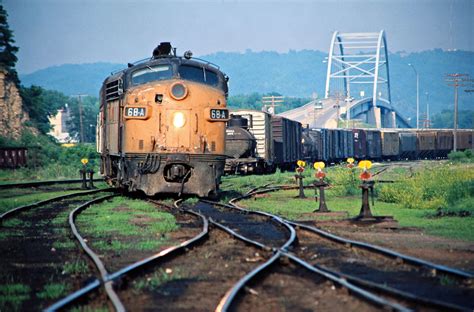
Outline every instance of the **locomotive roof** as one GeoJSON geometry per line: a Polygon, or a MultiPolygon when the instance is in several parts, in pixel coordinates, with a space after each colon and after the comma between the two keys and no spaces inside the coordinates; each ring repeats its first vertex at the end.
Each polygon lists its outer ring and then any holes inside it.
{"type": "Polygon", "coordinates": [[[140,68],[144,68],[151,65],[164,64],[183,64],[190,65],[198,67],[202,67],[208,70],[216,72],[224,76],[226,75],[221,71],[219,66],[210,62],[197,58],[186,59],[185,57],[171,55],[161,56],[162,57],[144,59],[134,63],[133,64],[129,63],[129,67],[115,72],[112,72],[111,75],[106,78],[104,82],[105,83],[119,79],[127,75],[127,74],[140,68]]]}

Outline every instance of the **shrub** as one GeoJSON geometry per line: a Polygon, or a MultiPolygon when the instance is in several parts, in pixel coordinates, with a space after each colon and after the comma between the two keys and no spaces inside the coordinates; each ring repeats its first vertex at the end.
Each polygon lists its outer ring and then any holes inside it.
{"type": "Polygon", "coordinates": [[[451,161],[456,162],[461,162],[472,161],[473,159],[473,150],[467,149],[469,150],[462,151],[464,152],[460,151],[455,152],[453,151],[448,154],[448,157],[451,161]]]}
{"type": "Polygon", "coordinates": [[[328,183],[333,186],[332,190],[335,195],[344,196],[349,196],[354,195],[359,193],[360,191],[358,187],[360,182],[357,176],[358,170],[354,168],[350,169],[340,166],[328,168],[328,170],[326,178],[328,183]]]}
{"type": "Polygon", "coordinates": [[[414,175],[412,178],[406,179],[401,182],[388,185],[381,185],[379,192],[379,200],[387,202],[393,202],[400,203],[407,208],[436,209],[443,209],[461,200],[474,196],[474,171],[461,167],[445,166],[432,169],[424,169],[414,175]]]}

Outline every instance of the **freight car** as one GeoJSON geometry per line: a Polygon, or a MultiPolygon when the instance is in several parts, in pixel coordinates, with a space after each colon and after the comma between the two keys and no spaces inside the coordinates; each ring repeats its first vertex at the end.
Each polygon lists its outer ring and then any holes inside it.
{"type": "MultiPolygon", "coordinates": [[[[420,130],[410,129],[311,129],[305,126],[301,133],[300,151],[294,144],[298,139],[298,135],[282,139],[281,130],[273,130],[272,134],[278,136],[279,141],[269,139],[268,135],[261,137],[268,139],[268,146],[273,146],[273,152],[264,154],[256,153],[254,159],[241,159],[234,157],[226,162],[226,168],[232,167],[235,172],[244,172],[235,168],[230,164],[245,164],[245,173],[256,172],[269,172],[265,170],[248,170],[249,162],[261,168],[260,164],[271,164],[275,167],[288,168],[288,161],[299,159],[309,162],[322,161],[329,163],[335,163],[343,161],[349,157],[357,159],[386,160],[417,159],[427,159],[444,158],[453,149],[453,131],[448,129],[424,129],[420,130]],[[284,155],[278,144],[284,145],[292,154],[283,161],[284,155]],[[300,157],[296,156],[301,152],[300,157]]],[[[457,136],[457,146],[458,150],[473,148],[473,130],[459,130],[457,136]]],[[[248,119],[252,121],[252,114],[267,115],[267,120],[278,120],[282,117],[269,116],[262,112],[244,111],[249,115],[248,119]]],[[[235,146],[236,138],[231,136],[228,131],[227,140],[228,146],[235,146]]],[[[277,125],[276,129],[280,129],[280,124],[291,124],[288,121],[271,122],[277,125]]],[[[293,128],[291,134],[298,134],[297,130],[293,128]]],[[[254,131],[251,126],[249,132],[254,131]]],[[[247,148],[252,148],[248,143],[247,148]]],[[[234,152],[234,156],[239,154],[234,152]]]]}
{"type": "Polygon", "coordinates": [[[231,118],[227,124],[226,137],[226,155],[229,157],[226,161],[225,172],[245,174],[254,173],[266,173],[273,172],[278,168],[284,170],[293,169],[297,160],[302,159],[302,128],[301,123],[277,116],[273,116],[266,112],[253,110],[231,110],[231,118]]]}
{"type": "Polygon", "coordinates": [[[22,167],[27,165],[27,159],[28,149],[25,147],[5,147],[0,149],[0,168],[8,168],[10,169],[22,167]]]}
{"type": "Polygon", "coordinates": [[[192,57],[192,53],[188,50],[183,57],[177,56],[170,43],[161,43],[153,52],[153,57],[134,64],[106,78],[100,91],[100,112],[98,118],[97,148],[101,156],[101,172],[110,184],[132,191],[140,190],[149,195],[161,193],[194,194],[201,196],[210,196],[216,193],[224,172],[225,158],[225,124],[229,116],[226,106],[228,77],[215,65],[192,57]]]}

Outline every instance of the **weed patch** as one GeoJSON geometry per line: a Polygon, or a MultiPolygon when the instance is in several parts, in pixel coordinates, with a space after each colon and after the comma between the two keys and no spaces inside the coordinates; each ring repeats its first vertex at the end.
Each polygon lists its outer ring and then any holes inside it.
{"type": "Polygon", "coordinates": [[[69,287],[67,284],[61,283],[53,283],[49,284],[46,284],[41,292],[37,293],[37,297],[41,299],[56,299],[61,297],[67,294],[69,287]]]}
{"type": "Polygon", "coordinates": [[[63,267],[62,274],[66,274],[73,275],[87,273],[88,271],[88,266],[86,262],[82,260],[75,260],[77,261],[70,262],[66,262],[63,267]]]}
{"type": "Polygon", "coordinates": [[[11,310],[16,311],[21,307],[23,302],[29,299],[30,287],[26,285],[22,284],[15,283],[0,285],[0,311],[7,311],[11,310]]]}
{"type": "Polygon", "coordinates": [[[178,270],[167,273],[166,270],[160,269],[148,277],[136,280],[133,284],[133,288],[136,293],[140,293],[141,291],[146,290],[151,291],[156,290],[163,285],[170,281],[182,279],[183,277],[182,273],[178,270]]]}
{"type": "Polygon", "coordinates": [[[167,243],[166,233],[177,230],[178,226],[176,220],[172,214],[158,210],[153,204],[141,200],[137,200],[121,197],[117,197],[111,200],[91,207],[84,211],[77,219],[77,223],[86,237],[92,237],[97,239],[92,242],[92,246],[97,249],[118,251],[130,249],[141,250],[152,250],[157,248],[162,245],[167,243]]]}

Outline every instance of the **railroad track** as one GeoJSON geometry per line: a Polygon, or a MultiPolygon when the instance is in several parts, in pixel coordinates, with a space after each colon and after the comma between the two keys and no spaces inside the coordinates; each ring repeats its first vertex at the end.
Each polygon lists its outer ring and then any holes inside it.
{"type": "MultiPolygon", "coordinates": [[[[80,235],[74,224],[77,214],[91,206],[93,204],[106,199],[101,198],[96,201],[91,201],[75,209],[71,214],[69,218],[71,226],[76,237],[82,247],[94,263],[97,269],[100,273],[100,277],[90,282],[84,287],[77,290],[48,307],[45,311],[56,311],[72,305],[104,287],[107,293],[109,299],[116,311],[125,311],[125,307],[113,286],[113,284],[130,277],[144,272],[151,266],[155,265],[172,258],[187,251],[192,247],[207,239],[209,228],[207,219],[198,213],[191,211],[183,212],[189,214],[202,221],[202,230],[196,235],[188,239],[145,258],[139,260],[116,271],[111,273],[107,272],[104,263],[100,260],[100,256],[91,249],[80,235]]],[[[156,205],[167,206],[160,202],[153,201],[156,205]]]]}
{"type": "MultiPolygon", "coordinates": [[[[69,249],[73,243],[67,235],[67,212],[75,206],[97,196],[102,192],[110,192],[110,188],[99,190],[85,191],[64,195],[8,210],[0,215],[0,254],[2,254],[0,276],[1,284],[7,285],[12,284],[28,285],[30,299],[28,303],[32,306],[40,307],[48,298],[47,287],[56,287],[65,278],[62,273],[67,263],[74,264],[81,258],[81,254],[69,249]]],[[[76,278],[71,278],[71,283],[77,285],[88,278],[87,272],[76,273],[76,278]]]]}
{"type": "MultiPolygon", "coordinates": [[[[357,241],[345,239],[315,227],[282,219],[287,224],[292,225],[297,233],[299,245],[288,256],[295,261],[295,257],[307,260],[311,267],[327,272],[363,288],[372,290],[388,298],[396,298],[408,303],[415,308],[428,306],[436,309],[465,310],[472,310],[472,303],[470,299],[474,294],[472,288],[463,286],[461,282],[457,287],[442,285],[444,276],[448,276],[457,280],[472,283],[473,274],[445,266],[433,264],[424,260],[401,254],[388,249],[357,241]],[[386,271],[396,267],[394,271],[386,271]],[[440,274],[441,278],[437,278],[436,274],[440,274]],[[374,253],[379,258],[373,258],[374,253]]],[[[240,200],[258,194],[275,191],[280,187],[266,187],[262,189],[255,189],[241,197],[231,201],[230,209],[236,209],[241,212],[246,210],[236,204],[240,200]]]]}
{"type": "MultiPolygon", "coordinates": [[[[296,243],[296,230],[281,218],[275,215],[267,213],[247,210],[239,207],[221,204],[215,202],[203,201],[201,205],[197,205],[192,209],[199,209],[199,211],[207,216],[210,210],[208,206],[217,206],[225,209],[238,210],[237,214],[245,216],[254,215],[260,218],[264,218],[269,219],[273,222],[278,223],[281,228],[286,228],[287,232],[287,237],[283,242],[277,239],[273,240],[273,244],[266,244],[267,239],[262,239],[261,235],[249,234],[248,226],[252,226],[252,221],[247,224],[240,222],[230,222],[226,219],[220,220],[210,217],[210,223],[225,231],[229,234],[246,243],[263,250],[272,250],[273,254],[268,260],[240,279],[226,294],[222,299],[215,311],[227,311],[233,306],[246,287],[257,280],[261,275],[266,274],[270,270],[283,258],[287,258],[295,265],[303,268],[315,275],[347,289],[352,293],[377,306],[392,309],[398,311],[409,311],[409,309],[401,305],[382,298],[347,281],[328,270],[322,270],[313,266],[304,260],[296,256],[288,250],[296,243]]],[[[326,286],[332,286],[332,283],[326,286]]]]}
{"type": "MultiPolygon", "coordinates": [[[[210,282],[228,286],[212,293],[210,303],[222,292],[215,302],[217,312],[237,308],[242,311],[257,306],[269,310],[265,304],[272,301],[264,296],[281,296],[267,293],[267,289],[275,285],[275,281],[285,280],[294,288],[281,292],[295,302],[302,296],[292,297],[295,293],[308,294],[302,298],[317,298],[322,307],[331,308],[330,302],[370,310],[370,306],[398,311],[424,308],[444,310],[472,310],[470,299],[474,294],[473,289],[458,281],[472,282],[473,274],[438,265],[376,246],[340,237],[310,225],[293,222],[269,213],[246,210],[236,204],[239,200],[260,194],[286,188],[266,186],[252,190],[227,204],[199,200],[198,204],[182,206],[177,201],[174,208],[160,202],[153,203],[168,211],[192,216],[202,224],[202,228],[198,234],[180,243],[109,273],[100,256],[89,247],[75,224],[77,216],[94,204],[117,195],[111,194],[83,202],[69,213],[68,219],[73,233],[96,267],[98,277],[88,282],[86,286],[82,287],[48,307],[46,311],[53,311],[74,305],[104,290],[115,310],[121,311],[134,306],[134,299],[127,292],[134,280],[182,258],[177,255],[185,254],[205,263],[207,258],[197,246],[217,244],[225,239],[220,232],[244,242],[249,248],[235,247],[240,252],[224,262],[242,273],[236,277],[235,273],[224,274],[225,269],[221,269],[222,278],[207,277],[202,280],[188,280],[186,286],[195,285],[195,289],[210,282]],[[439,276],[452,278],[453,284],[444,286],[439,276]],[[258,254],[257,260],[242,264],[251,254],[258,254]],[[420,285],[429,292],[422,292],[409,285],[420,285]]],[[[0,226],[12,226],[6,220],[33,209],[55,202],[60,198],[56,198],[42,202],[17,208],[0,215],[0,226]]],[[[159,301],[155,308],[175,302],[176,296],[172,301],[159,301]]],[[[111,190],[96,190],[79,193],[88,195],[111,190]]],[[[191,296],[185,300],[187,308],[196,298],[191,296]]],[[[73,200],[77,195],[71,194],[62,197],[73,200]]],[[[306,302],[306,307],[317,308],[306,302]]],[[[221,257],[211,261],[222,261],[221,257]]],[[[206,291],[197,291],[202,295],[206,291]]]]}

